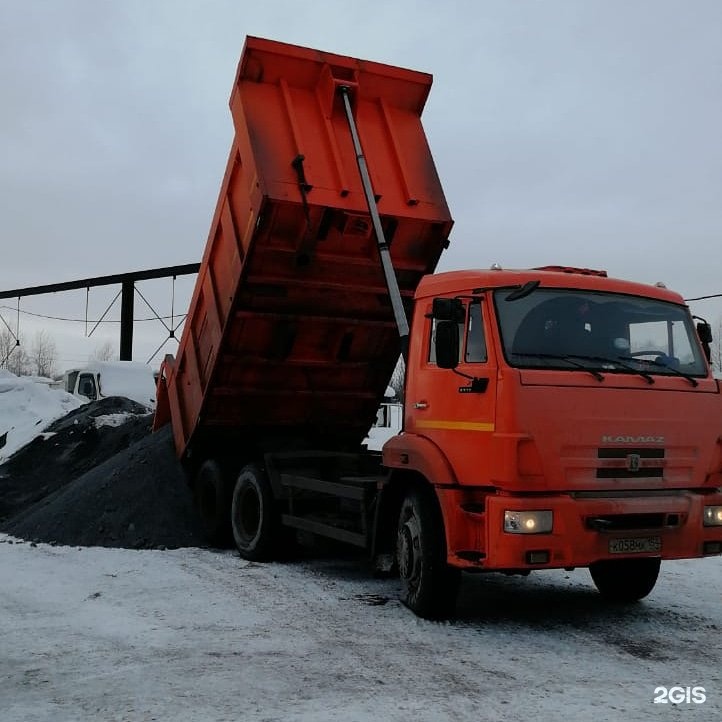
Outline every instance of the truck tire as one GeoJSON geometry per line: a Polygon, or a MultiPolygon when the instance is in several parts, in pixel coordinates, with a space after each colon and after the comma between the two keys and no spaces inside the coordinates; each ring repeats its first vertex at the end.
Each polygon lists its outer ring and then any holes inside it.
{"type": "Polygon", "coordinates": [[[200,467],[195,477],[193,488],[196,505],[198,509],[203,529],[208,542],[215,547],[226,548],[232,545],[230,502],[230,489],[220,464],[216,460],[208,459],[200,467]]]}
{"type": "Polygon", "coordinates": [[[254,561],[267,561],[275,557],[276,547],[279,542],[280,520],[269,480],[261,467],[255,464],[249,464],[242,469],[236,482],[232,497],[231,522],[233,537],[241,557],[254,561]]]}
{"type": "Polygon", "coordinates": [[[602,596],[613,602],[628,603],[635,602],[647,596],[655,586],[659,573],[661,560],[657,558],[643,558],[639,559],[605,560],[596,562],[590,565],[589,570],[595,585],[602,596]]]}
{"type": "Polygon", "coordinates": [[[396,549],[397,563],[403,588],[402,602],[420,617],[431,619],[443,619],[453,615],[460,581],[460,570],[449,567],[446,561],[446,548],[443,521],[431,489],[415,488],[410,490],[402,503],[399,518],[396,549]]]}

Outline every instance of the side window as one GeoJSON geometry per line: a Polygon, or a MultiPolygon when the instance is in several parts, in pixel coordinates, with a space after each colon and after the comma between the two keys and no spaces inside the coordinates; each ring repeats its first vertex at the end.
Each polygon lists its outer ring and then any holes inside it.
{"type": "Polygon", "coordinates": [[[472,302],[469,307],[468,320],[468,324],[466,336],[466,347],[464,361],[471,363],[479,363],[487,361],[487,351],[484,334],[481,306],[480,302],[472,302]]]}
{"type": "MultiPolygon", "coordinates": [[[[461,340],[461,347],[459,353],[459,362],[476,363],[486,362],[488,359],[482,318],[481,303],[472,303],[467,308],[467,322],[459,324],[459,336],[461,340]]],[[[436,363],[435,350],[435,337],[436,319],[431,319],[431,329],[428,356],[428,361],[431,365],[436,363]]]]}
{"type": "MultiPolygon", "coordinates": [[[[431,332],[429,338],[430,339],[428,355],[428,364],[436,364],[435,341],[436,319],[431,319],[431,332]]],[[[460,339],[463,339],[464,329],[464,323],[459,323],[459,335],[460,339]]],[[[459,361],[461,361],[461,345],[460,343],[459,356],[459,361]]]]}

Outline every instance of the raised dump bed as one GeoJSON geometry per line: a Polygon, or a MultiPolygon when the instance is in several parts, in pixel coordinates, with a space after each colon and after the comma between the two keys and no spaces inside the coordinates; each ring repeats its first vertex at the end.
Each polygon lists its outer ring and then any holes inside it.
{"type": "Polygon", "coordinates": [[[172,417],[176,448],[181,456],[191,444],[236,438],[258,443],[264,448],[349,448],[360,443],[372,423],[399,354],[398,337],[340,88],[348,91],[402,297],[409,304],[421,276],[433,271],[453,225],[420,120],[432,81],[431,75],[251,37],[245,43],[230,99],[235,135],[177,358],[167,358],[159,394],[158,426],[172,417]]]}

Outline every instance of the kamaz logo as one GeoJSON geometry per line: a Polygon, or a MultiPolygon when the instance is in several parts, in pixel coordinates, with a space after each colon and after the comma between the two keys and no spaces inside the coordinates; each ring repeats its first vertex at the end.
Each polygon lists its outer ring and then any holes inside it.
{"type": "Polygon", "coordinates": [[[602,435],[602,444],[658,444],[662,445],[665,441],[664,436],[625,436],[621,435],[617,436],[607,435],[602,435]]]}

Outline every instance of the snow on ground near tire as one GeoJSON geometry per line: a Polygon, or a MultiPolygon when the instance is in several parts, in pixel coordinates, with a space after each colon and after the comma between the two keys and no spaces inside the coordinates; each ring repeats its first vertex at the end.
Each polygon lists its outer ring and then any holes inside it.
{"type": "Polygon", "coordinates": [[[46,384],[37,383],[29,378],[18,377],[4,369],[0,369],[0,464],[43,432],[51,423],[81,405],[80,400],[63,391],[49,388],[46,384]],[[1,445],[4,437],[5,443],[1,445]]]}
{"type": "Polygon", "coordinates": [[[0,694],[5,722],[47,722],[59,720],[244,720],[384,722],[459,720],[576,720],[582,722],[673,719],[716,720],[722,716],[722,649],[719,643],[722,566],[718,558],[664,564],[658,587],[647,601],[630,607],[609,607],[596,595],[585,571],[538,573],[527,579],[495,575],[464,578],[457,620],[443,624],[417,619],[398,602],[396,581],[372,579],[358,559],[318,558],[287,564],[254,565],[231,553],[187,548],[167,552],[37,546],[0,537],[0,645],[0,694]],[[704,686],[707,698],[705,704],[653,704],[656,686],[704,686]]]}

